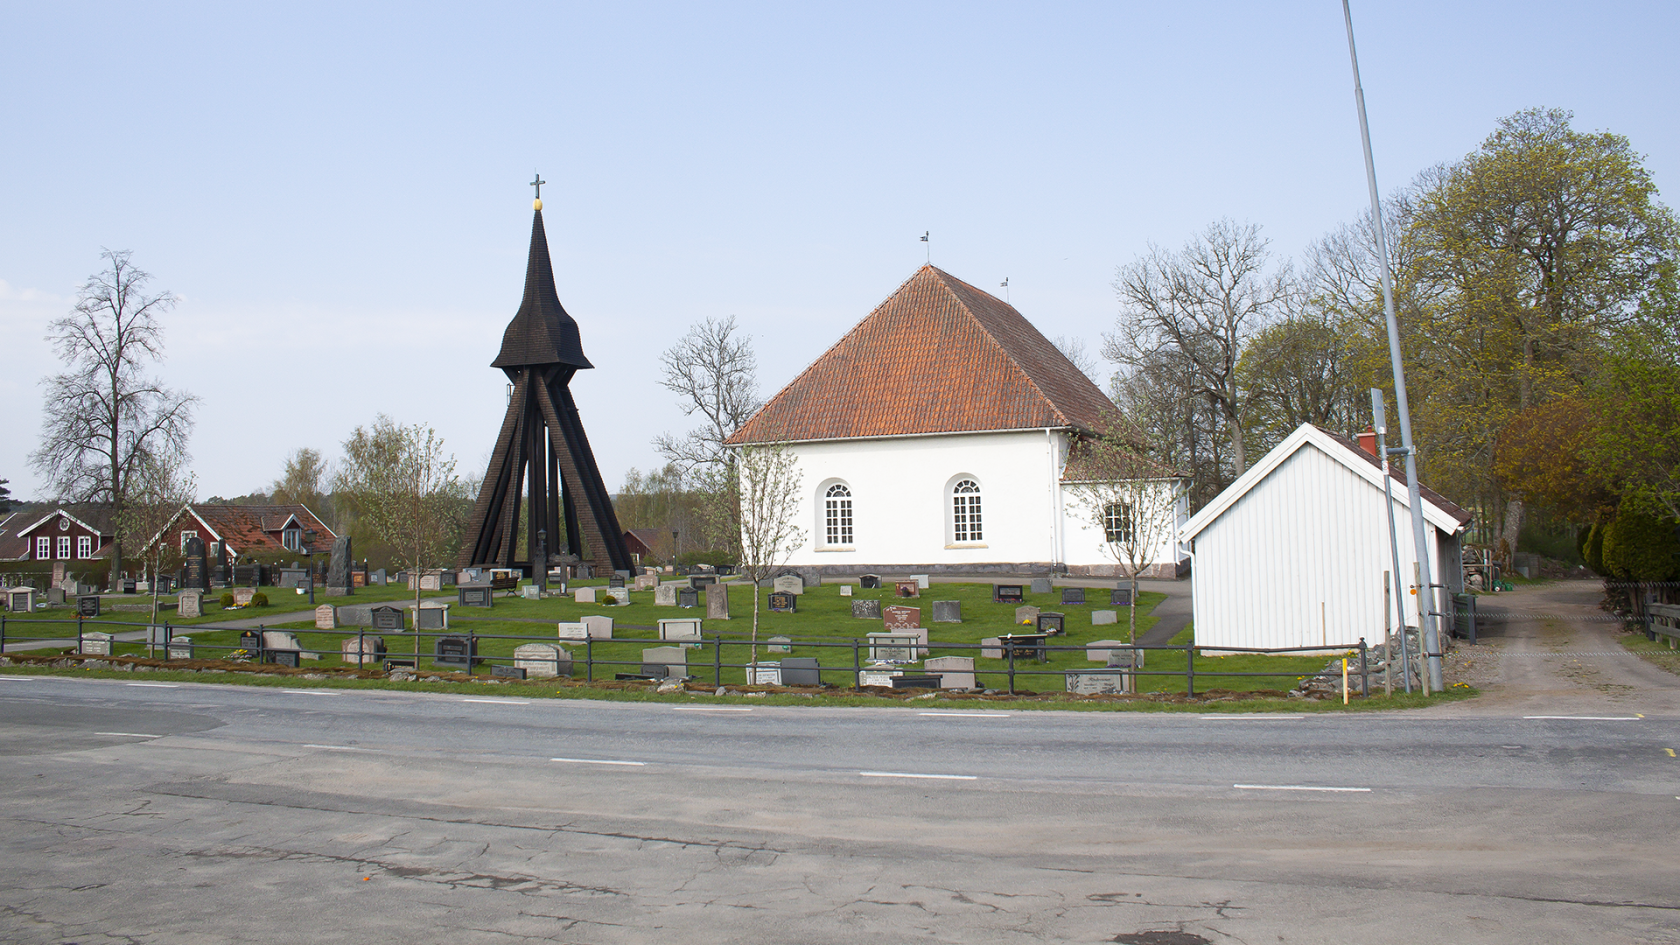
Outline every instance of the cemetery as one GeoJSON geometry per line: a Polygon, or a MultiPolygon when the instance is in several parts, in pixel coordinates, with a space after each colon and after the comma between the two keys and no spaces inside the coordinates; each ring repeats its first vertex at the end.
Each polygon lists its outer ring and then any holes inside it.
{"type": "MultiPolygon", "coordinates": [[[[93,660],[113,669],[124,657],[159,670],[170,653],[193,655],[185,667],[373,680],[535,685],[601,691],[769,692],[811,687],[813,694],[850,698],[924,692],[976,698],[1055,693],[1057,699],[1117,699],[1227,692],[1266,692],[1280,696],[1325,667],[1326,654],[1191,656],[1189,630],[1145,657],[1117,638],[1105,594],[1086,594],[1090,604],[1065,603],[1064,587],[1013,587],[1001,596],[993,583],[939,584],[906,601],[901,583],[888,577],[869,590],[850,582],[760,589],[760,622],[756,653],[748,636],[755,589],[744,583],[704,582],[698,606],[686,609],[647,581],[611,587],[607,578],[572,582],[571,596],[497,598],[493,607],[458,606],[459,594],[431,595],[416,634],[411,591],[383,588],[389,604],[321,605],[304,620],[276,621],[259,632],[215,628],[222,611],[206,601],[203,617],[167,620],[149,644],[130,614],[7,616],[0,628],[9,663],[93,660]],[[63,651],[16,652],[17,642],[44,638],[69,639],[63,651]],[[1034,611],[1028,626],[1018,622],[1018,608],[1034,611]],[[791,607],[769,609],[771,595],[781,597],[791,607]],[[609,593],[627,602],[606,604],[609,593]]],[[[1139,631],[1154,625],[1148,612],[1163,596],[1140,594],[1139,631]]]]}

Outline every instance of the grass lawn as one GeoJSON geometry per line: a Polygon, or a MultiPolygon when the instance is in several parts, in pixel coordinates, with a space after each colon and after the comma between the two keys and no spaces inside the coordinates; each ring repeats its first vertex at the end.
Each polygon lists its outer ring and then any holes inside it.
{"type": "Polygon", "coordinates": [[[1660,635],[1656,641],[1648,640],[1642,631],[1621,634],[1621,645],[1641,658],[1671,673],[1680,675],[1680,651],[1671,649],[1668,640],[1660,635]]]}

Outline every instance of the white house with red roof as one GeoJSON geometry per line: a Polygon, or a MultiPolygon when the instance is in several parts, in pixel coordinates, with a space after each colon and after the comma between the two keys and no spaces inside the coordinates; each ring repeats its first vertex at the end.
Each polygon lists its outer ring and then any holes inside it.
{"type": "MultiPolygon", "coordinates": [[[[804,494],[802,514],[807,540],[788,561],[791,568],[834,574],[913,570],[931,573],[1123,573],[1108,551],[1102,522],[1079,499],[1079,469],[1068,461],[1080,440],[1127,428],[1109,398],[1011,305],[930,265],[924,267],[755,413],[727,442],[731,447],[783,442],[796,458],[804,494]]],[[[1188,501],[1172,471],[1159,470],[1154,487],[1170,492],[1170,521],[1150,555],[1149,574],[1176,576],[1186,560],[1176,541],[1177,528],[1188,516],[1188,501]]]]}

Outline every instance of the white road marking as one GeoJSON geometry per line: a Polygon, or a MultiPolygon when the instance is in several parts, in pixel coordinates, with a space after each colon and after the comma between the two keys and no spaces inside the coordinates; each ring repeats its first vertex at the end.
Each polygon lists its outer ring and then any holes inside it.
{"type": "Polygon", "coordinates": [[[924,779],[951,780],[977,780],[977,776],[965,775],[935,774],[894,772],[861,771],[859,776],[870,777],[924,779]]]}
{"type": "Polygon", "coordinates": [[[647,762],[622,760],[584,759],[559,757],[549,759],[554,762],[624,766],[645,766],[647,762]]]}
{"type": "Polygon", "coordinates": [[[1230,714],[1228,715],[1205,715],[1199,716],[1199,720],[1216,721],[1297,721],[1303,719],[1303,715],[1240,715],[1230,714]]]}
{"type": "Polygon", "coordinates": [[[94,735],[124,737],[147,738],[160,738],[165,736],[161,735],[142,733],[112,732],[95,732],[94,735]]]}
{"type": "Polygon", "coordinates": [[[673,710],[678,711],[710,711],[751,712],[754,707],[732,706],[672,706],[673,710]]]}
{"type": "Polygon", "coordinates": [[[0,675],[0,680],[17,681],[38,681],[41,677],[9,675],[0,675]]]}
{"type": "Polygon", "coordinates": [[[917,714],[924,717],[947,718],[1008,718],[1012,717],[1010,713],[973,713],[951,712],[921,712],[917,714]]]}
{"type": "Polygon", "coordinates": [[[323,690],[314,690],[282,689],[281,691],[285,693],[296,694],[321,695],[339,695],[340,693],[323,690]]]}
{"type": "Polygon", "coordinates": [[[361,748],[350,746],[341,746],[310,744],[305,744],[301,747],[324,750],[377,753],[382,753],[378,750],[361,748]]]}
{"type": "Polygon", "coordinates": [[[1247,784],[1234,784],[1232,788],[1250,790],[1306,791],[1329,792],[1371,792],[1372,788],[1366,787],[1309,786],[1305,785],[1269,785],[1247,784]]]}
{"type": "Polygon", "coordinates": [[[1524,720],[1576,720],[1599,721],[1633,721],[1640,720],[1643,716],[1617,716],[1613,717],[1549,715],[1537,715],[1535,716],[1524,716],[1524,720]]]}
{"type": "Polygon", "coordinates": [[[179,684],[170,684],[146,682],[130,682],[125,685],[136,687],[173,688],[179,688],[179,684]]]}
{"type": "Polygon", "coordinates": [[[530,705],[528,701],[504,699],[462,698],[461,702],[488,704],[513,705],[530,705]]]}

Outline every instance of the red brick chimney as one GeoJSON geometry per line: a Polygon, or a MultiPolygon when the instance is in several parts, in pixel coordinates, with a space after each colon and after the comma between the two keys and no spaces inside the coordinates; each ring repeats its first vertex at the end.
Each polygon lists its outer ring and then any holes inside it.
{"type": "Polygon", "coordinates": [[[1374,457],[1378,456],[1377,440],[1377,436],[1372,427],[1368,426],[1366,430],[1358,433],[1357,438],[1359,447],[1374,457]]]}

